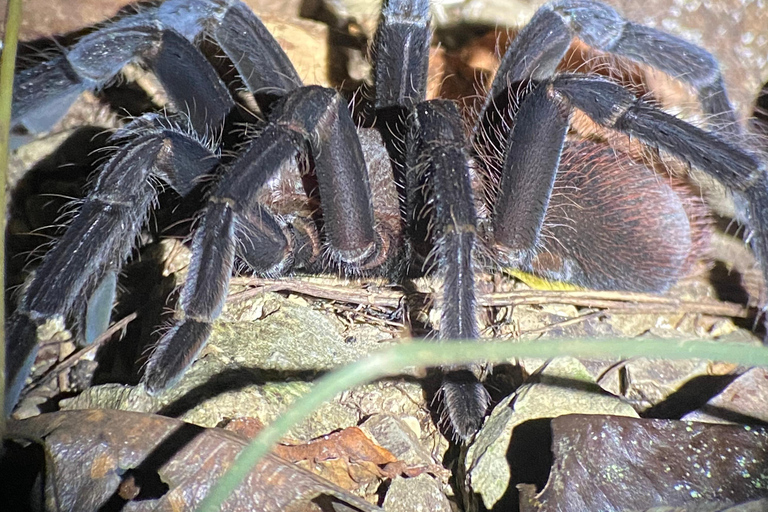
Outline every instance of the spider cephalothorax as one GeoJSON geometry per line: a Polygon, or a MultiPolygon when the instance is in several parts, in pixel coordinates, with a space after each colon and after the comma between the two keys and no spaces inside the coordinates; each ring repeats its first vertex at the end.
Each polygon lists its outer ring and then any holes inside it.
{"type": "MultiPolygon", "coordinates": [[[[142,380],[151,393],[172,385],[203,347],[223,306],[235,261],[240,259],[250,271],[270,275],[329,270],[353,274],[384,274],[399,280],[425,260],[442,279],[440,338],[478,338],[474,274],[490,261],[595,288],[663,292],[685,274],[704,236],[696,229],[701,207],[679,198],[674,188],[640,164],[588,141],[567,140],[570,115],[577,109],[603,128],[630,135],[718,178],[742,200],[742,216],[754,233],[754,246],[766,272],[768,205],[764,162],[735,143],[739,130],[716,62],[707,52],[670,35],[626,21],[611,8],[589,0],[561,0],[542,7],[509,47],[469,137],[456,104],[448,100],[426,100],[430,28],[428,0],[391,0],[385,3],[373,45],[375,95],[370,109],[376,118],[353,120],[346,102],[332,89],[304,85],[275,40],[248,8],[237,0],[172,0],[122,18],[84,37],[59,56],[18,74],[14,99],[14,128],[33,131],[46,129],[82,91],[103,87],[129,62],[140,61],[158,77],[175,112],[145,114],[114,135],[112,156],[104,163],[92,191],[61,241],[46,255],[9,322],[9,404],[14,405],[36,352],[36,328],[52,318],[65,318],[114,294],[115,280],[157,196],[156,180],[160,180],[184,197],[205,178],[210,182],[191,243],[193,253],[189,274],[181,291],[179,315],[150,357],[142,380]],[[695,88],[712,129],[702,130],[661,111],[613,81],[588,74],[555,74],[555,69],[575,36],[593,47],[660,70],[695,88]],[[392,180],[399,186],[401,209],[375,207],[362,146],[376,137],[358,135],[355,123],[377,128],[390,155],[392,180]],[[306,188],[309,201],[292,213],[262,192],[274,175],[295,159],[314,186],[306,188]],[[246,114],[195,44],[207,37],[224,53],[262,113],[260,119],[246,114]],[[255,124],[232,144],[226,135],[235,121],[255,124]],[[485,186],[480,198],[472,192],[485,186]]],[[[488,405],[488,394],[470,371],[448,370],[441,393],[453,431],[464,440],[479,427],[488,405]]]]}

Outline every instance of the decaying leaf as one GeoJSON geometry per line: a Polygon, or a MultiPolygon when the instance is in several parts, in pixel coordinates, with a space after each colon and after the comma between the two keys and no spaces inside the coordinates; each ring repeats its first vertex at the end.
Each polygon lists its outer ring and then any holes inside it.
{"type": "MultiPolygon", "coordinates": [[[[414,477],[429,471],[441,473],[442,467],[427,465],[411,466],[400,460],[387,449],[376,444],[358,427],[349,427],[310,441],[306,443],[280,444],[275,447],[274,453],[280,457],[312,472],[347,490],[354,491],[369,486],[378,486],[382,480],[396,478],[400,476],[414,477]]],[[[249,438],[255,436],[263,426],[258,420],[247,418],[235,418],[223,428],[237,432],[249,438]]]]}
{"type": "Polygon", "coordinates": [[[655,507],[677,507],[681,510],[717,511],[756,500],[761,507],[768,505],[768,428],[709,424],[683,421],[639,419],[614,416],[569,415],[556,418],[551,421],[554,463],[546,486],[538,496],[521,499],[521,511],[562,512],[645,510],[655,507]]]}
{"type": "MultiPolygon", "coordinates": [[[[217,479],[230,465],[248,441],[238,435],[219,429],[207,429],[170,418],[147,414],[102,410],[54,412],[22,421],[11,421],[7,430],[10,437],[43,444],[47,461],[44,488],[45,509],[89,511],[111,506],[124,511],[193,510],[217,479]]],[[[272,453],[263,459],[226,502],[222,510],[233,511],[282,512],[349,510],[372,512],[380,509],[272,453]]]]}

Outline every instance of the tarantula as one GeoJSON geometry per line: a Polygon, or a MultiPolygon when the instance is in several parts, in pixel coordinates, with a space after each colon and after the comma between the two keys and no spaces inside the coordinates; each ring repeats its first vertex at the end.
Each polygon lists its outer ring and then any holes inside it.
{"type": "MultiPolygon", "coordinates": [[[[613,8],[590,0],[559,0],[543,6],[508,48],[469,137],[456,104],[446,100],[426,100],[430,30],[429,0],[388,0],[373,41],[375,119],[353,119],[346,102],[334,90],[303,84],[287,57],[257,17],[238,0],[170,0],[107,25],[86,36],[58,56],[16,75],[12,121],[15,130],[41,131],[49,127],[82,92],[103,87],[129,63],[139,61],[153,72],[167,93],[172,114],[146,113],[112,136],[113,154],[102,166],[91,193],[61,240],[44,258],[8,323],[8,400],[14,406],[36,353],[36,330],[46,322],[87,310],[86,329],[104,323],[113,301],[117,275],[156,200],[158,179],[184,197],[213,175],[192,241],[192,262],[180,296],[180,313],[148,360],[142,383],[153,393],[171,386],[202,349],[222,309],[236,258],[252,272],[269,275],[335,270],[350,274],[384,274],[400,280],[416,262],[432,261],[443,282],[440,338],[477,338],[475,276],[483,255],[500,266],[518,268],[587,287],[663,292],[686,273],[697,241],[692,214],[670,186],[645,167],[588,142],[567,139],[570,115],[576,108],[602,127],[634,137],[716,177],[736,194],[764,274],[768,273],[768,193],[764,162],[737,144],[738,128],[716,60],[704,50],[671,35],[624,20],[613,8]],[[660,70],[694,88],[711,125],[709,132],[666,114],[611,80],[588,74],[557,74],[555,70],[575,36],[592,47],[660,70]],[[392,179],[401,187],[400,212],[393,221],[374,209],[364,155],[356,124],[377,128],[390,155],[392,179]],[[299,210],[286,213],[260,193],[285,165],[295,161],[302,169],[307,204],[299,210]],[[225,54],[264,119],[248,118],[196,44],[208,38],[225,54]],[[244,118],[257,126],[231,143],[230,130],[244,118]],[[592,162],[576,165],[575,153],[594,155],[592,162]],[[569,187],[573,195],[552,192],[569,187]]],[[[471,371],[449,368],[441,390],[452,429],[464,441],[479,427],[488,406],[488,394],[471,371]]]]}

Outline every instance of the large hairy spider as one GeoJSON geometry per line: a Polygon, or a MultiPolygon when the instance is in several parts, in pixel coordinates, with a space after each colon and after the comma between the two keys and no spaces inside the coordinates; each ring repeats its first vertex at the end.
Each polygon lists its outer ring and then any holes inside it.
{"type": "MultiPolygon", "coordinates": [[[[477,338],[475,273],[490,262],[593,288],[663,292],[688,272],[698,241],[696,211],[671,185],[643,165],[589,141],[573,142],[568,137],[570,115],[577,109],[602,128],[631,136],[717,178],[737,196],[742,220],[749,226],[764,275],[768,274],[768,193],[764,162],[738,145],[739,129],[716,60],[704,50],[671,35],[627,21],[612,8],[590,0],[559,0],[543,6],[508,48],[469,136],[456,105],[448,100],[426,100],[430,30],[429,0],[391,0],[385,3],[373,44],[374,92],[370,118],[353,118],[347,103],[332,89],[304,85],[288,59],[258,18],[238,0],[169,0],[107,25],[82,38],[58,56],[16,75],[12,125],[17,132],[47,130],[82,92],[103,87],[129,63],[138,61],[154,73],[168,96],[173,111],[145,114],[114,134],[110,143],[114,148],[77,216],[37,269],[8,324],[8,405],[14,406],[37,351],[36,329],[51,320],[62,320],[86,310],[85,331],[104,324],[113,300],[117,276],[156,200],[160,181],[183,196],[203,186],[207,196],[192,239],[192,260],[175,321],[150,357],[142,380],[151,394],[171,386],[201,351],[222,308],[236,260],[255,273],[270,275],[323,271],[386,275],[397,281],[424,267],[442,277],[440,338],[477,338]],[[695,88],[710,130],[698,128],[660,110],[611,80],[588,74],[557,74],[555,70],[575,36],[592,47],[657,69],[695,88]],[[363,148],[380,142],[358,126],[371,126],[382,135],[392,164],[387,170],[401,191],[399,209],[375,209],[363,148]],[[233,65],[248,97],[258,105],[259,117],[246,112],[196,45],[214,43],[233,65]],[[299,165],[303,179],[278,187],[276,177],[299,165]],[[586,164],[574,154],[594,156],[586,164]]],[[[441,393],[453,431],[465,440],[479,427],[488,406],[488,394],[471,372],[458,368],[447,371],[441,393]]]]}

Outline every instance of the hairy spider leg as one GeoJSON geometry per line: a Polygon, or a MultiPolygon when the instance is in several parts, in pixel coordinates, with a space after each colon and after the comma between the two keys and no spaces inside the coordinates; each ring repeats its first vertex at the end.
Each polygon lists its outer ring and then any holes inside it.
{"type": "MultiPolygon", "coordinates": [[[[219,161],[202,140],[214,134],[235,104],[226,87],[191,43],[173,32],[158,32],[119,23],[106,29],[115,40],[125,40],[126,48],[106,44],[104,40],[96,46],[105,52],[142,51],[144,60],[162,83],[171,101],[185,115],[169,121],[153,114],[139,118],[115,134],[111,140],[122,147],[101,169],[92,193],[63,237],[46,256],[26,289],[16,312],[9,321],[7,341],[9,356],[6,367],[10,380],[7,396],[8,414],[16,403],[37,351],[35,330],[48,320],[67,317],[84,296],[87,303],[85,330],[89,339],[95,330],[107,324],[116,285],[115,276],[126,259],[157,195],[151,178],[158,178],[167,183],[181,195],[187,195],[198,183],[198,179],[213,170],[219,161]],[[150,44],[139,44],[137,33],[150,36],[150,44]],[[178,74],[188,74],[196,79],[179,80],[178,74]]],[[[14,93],[14,112],[23,112],[38,96],[33,82],[22,80],[27,86],[14,93]]],[[[90,46],[77,44],[69,54],[70,61],[60,57],[54,60],[60,65],[95,60],[82,52],[90,46]]],[[[93,33],[89,38],[99,40],[93,33]]]]}
{"type": "Polygon", "coordinates": [[[475,130],[476,147],[503,148],[504,133],[499,134],[504,125],[505,112],[510,98],[509,92],[522,82],[544,80],[554,75],[556,68],[563,58],[573,38],[577,37],[592,48],[627,58],[652,67],[693,87],[697,92],[703,111],[711,125],[724,134],[737,135],[740,131],[734,110],[728,98],[720,69],[716,60],[709,52],[673,35],[626,20],[612,7],[590,0],[562,0],[545,4],[534,15],[509,46],[500,64],[479,116],[475,130]]]}
{"type": "Polygon", "coordinates": [[[217,158],[193,136],[151,122],[146,118],[141,118],[116,135],[123,136],[141,124],[141,132],[126,141],[102,168],[91,193],[63,237],[46,256],[27,288],[7,327],[7,370],[6,414],[10,414],[18,399],[37,352],[37,329],[49,321],[58,319],[63,322],[82,297],[88,297],[109,271],[116,271],[128,257],[141,228],[147,221],[150,208],[158,196],[152,177],[160,177],[179,191],[189,189],[190,177],[203,175],[211,171],[218,162],[217,158]]]}
{"type": "MultiPolygon", "coordinates": [[[[82,39],[52,66],[42,64],[18,80],[24,85],[14,108],[18,124],[37,116],[29,109],[37,100],[63,100],[75,91],[102,86],[127,63],[139,58],[152,67],[176,107],[187,112],[187,119],[197,133],[191,140],[206,137],[221,125],[234,102],[205,59],[190,43],[205,31],[217,41],[241,74],[245,84],[266,111],[288,93],[284,105],[298,109],[302,119],[283,113],[277,116],[279,127],[304,133],[303,145],[309,143],[322,198],[324,221],[332,260],[347,270],[361,270],[380,264],[385,258],[383,244],[375,231],[367,174],[355,128],[346,106],[333,90],[313,88],[299,89],[301,82],[287,57],[257,17],[242,2],[169,0],[160,6],[120,20],[82,39]],[[69,78],[46,90],[52,67],[69,78]]],[[[15,404],[32,360],[30,344],[36,325],[47,317],[70,313],[72,297],[97,289],[99,297],[108,296],[97,283],[87,291],[79,284],[69,287],[55,307],[39,310],[25,306],[40,299],[33,279],[32,294],[22,300],[22,315],[34,319],[17,328],[26,338],[22,341],[13,341],[17,355],[9,365],[10,373],[17,376],[9,406],[15,404]]],[[[186,135],[172,128],[156,138],[162,146],[156,153],[158,158],[171,158],[169,165],[153,164],[157,170],[167,169],[159,175],[183,195],[193,188],[199,175],[209,173],[218,160],[204,157],[194,147],[188,151],[197,164],[180,167],[173,165],[172,138],[186,135]]],[[[238,224],[241,246],[255,247],[270,236],[277,236],[276,226],[260,210],[257,222],[252,222],[244,230],[249,212],[239,210],[238,224]]],[[[205,311],[199,318],[214,320],[221,308],[200,306],[190,299],[186,304],[192,316],[205,311]]],[[[202,347],[207,339],[206,328],[191,323],[182,330],[192,331],[190,345],[202,347]]],[[[118,241],[128,247],[136,235],[123,229],[120,240],[107,242],[99,254],[108,257],[118,241]]],[[[257,254],[269,249],[262,244],[258,249],[241,251],[243,258],[257,268],[262,265],[257,254]]],[[[213,271],[199,265],[192,272],[191,290],[213,271]]],[[[226,290],[228,278],[211,281],[222,288],[206,289],[208,298],[221,296],[226,290]]],[[[59,245],[62,250],[84,235],[71,228],[59,245]]],[[[175,378],[176,374],[156,377],[150,372],[144,375],[147,382],[154,382],[156,391],[161,380],[175,378]]],[[[141,136],[147,128],[140,120],[128,127],[141,136]]],[[[44,264],[36,279],[41,283],[52,272],[44,264]]],[[[208,224],[226,221],[226,215],[216,211],[208,224]]],[[[64,272],[57,263],[54,252],[48,265],[64,272]]],[[[127,255],[112,259],[116,267],[122,264],[127,255]]],[[[196,238],[197,251],[202,250],[201,238],[209,229],[196,238]]],[[[143,212],[153,201],[135,204],[143,212]]],[[[127,224],[136,232],[146,217],[142,221],[127,224]]],[[[232,264],[218,272],[232,272],[232,264]]],[[[205,243],[218,244],[218,240],[208,238],[205,243]]],[[[149,367],[157,368],[158,355],[149,367]]],[[[120,164],[117,169],[128,170],[133,168],[120,164]]]]}
{"type": "MultiPolygon", "coordinates": [[[[347,270],[366,268],[376,260],[381,247],[376,238],[370,190],[366,170],[357,136],[348,130],[349,125],[353,126],[350,113],[344,108],[332,109],[320,108],[330,118],[322,122],[326,129],[316,132],[325,135],[327,130],[343,130],[344,134],[328,135],[311,155],[314,159],[323,211],[323,220],[332,260],[347,270]],[[357,153],[351,161],[346,158],[351,151],[357,153]],[[328,164],[319,165],[318,160],[328,159],[328,164]]],[[[256,15],[243,2],[222,0],[196,1],[171,0],[159,8],[161,18],[171,20],[178,26],[181,18],[187,19],[184,26],[206,26],[212,38],[232,62],[249,91],[269,117],[274,102],[303,86],[302,82],[286,54],[256,15]],[[206,23],[210,17],[215,23],[206,23]]]]}
{"type": "MultiPolygon", "coordinates": [[[[690,257],[679,247],[697,251],[702,237],[695,218],[684,221],[683,212],[696,216],[685,203],[690,200],[675,201],[668,185],[655,185],[645,177],[647,172],[623,157],[611,165],[603,156],[587,166],[601,165],[613,178],[625,174],[627,185],[615,189],[616,194],[630,199],[636,210],[622,214],[624,208],[605,203],[610,211],[601,212],[601,221],[573,227],[573,235],[554,228],[546,241],[541,237],[545,215],[558,215],[549,206],[557,180],[573,183],[557,173],[562,151],[573,156],[575,146],[563,138],[569,110],[557,97],[558,88],[529,92],[552,78],[574,35],[595,48],[631,59],[658,69],[693,87],[698,93],[702,108],[719,137],[735,141],[740,129],[724,88],[722,76],[714,57],[704,50],[671,35],[624,20],[612,8],[596,2],[564,0],[543,6],[515,39],[505,54],[475,128],[475,147],[484,166],[487,201],[493,205],[494,243],[505,265],[544,274],[549,277],[593,288],[662,292],[683,276],[690,257]],[[620,223],[624,230],[611,239],[609,230],[594,238],[601,223],[607,225],[620,223]],[[643,257],[633,257],[620,248],[625,243],[638,248],[643,257]],[[667,213],[666,221],[679,217],[682,222],[660,223],[654,211],[667,213]],[[612,262],[606,261],[601,251],[624,256],[612,262]],[[641,192],[641,183],[650,183],[654,190],[641,192]],[[635,172],[645,176],[638,182],[633,182],[635,172]],[[558,119],[558,127],[548,125],[558,119]],[[589,243],[588,237],[600,243],[589,243]]],[[[756,229],[757,243],[762,229],[754,207],[738,204],[740,217],[756,229]]],[[[750,155],[753,171],[745,173],[745,180],[761,180],[758,160],[750,155]]],[[[599,179],[584,183],[603,194],[611,180],[599,179]]],[[[554,226],[575,225],[575,219],[562,215],[552,222],[554,226]]],[[[760,193],[753,188],[746,196],[760,193]]],[[[733,146],[732,151],[747,154],[733,146]]],[[[561,172],[575,170],[566,166],[561,172]]]]}
{"type": "MultiPolygon", "coordinates": [[[[470,162],[462,119],[454,102],[446,100],[432,100],[417,104],[409,120],[409,160],[408,173],[415,175],[410,181],[418,183],[432,209],[430,229],[434,245],[433,256],[443,282],[443,289],[441,298],[440,337],[444,339],[479,339],[476,315],[477,304],[475,285],[477,238],[477,218],[470,179],[470,162]]],[[[458,438],[465,441],[480,428],[490,401],[489,395],[473,372],[464,367],[456,366],[447,368],[439,393],[442,408],[451,429],[458,438]]]]}
{"type": "Polygon", "coordinates": [[[554,78],[545,85],[564,107],[579,109],[600,125],[630,135],[649,145],[660,149],[678,158],[692,166],[714,177],[746,202],[746,220],[753,233],[752,246],[761,265],[764,277],[768,274],[768,187],[766,163],[756,155],[732,144],[719,136],[719,132],[708,132],[659,110],[615,83],[594,77],[574,75],[563,75],[554,78]]]}
{"type": "Polygon", "coordinates": [[[181,293],[181,318],[161,339],[148,362],[143,379],[149,392],[158,392],[170,386],[179,378],[205,345],[211,332],[211,324],[221,313],[236,254],[256,272],[276,275],[289,271],[294,265],[315,256],[307,253],[312,244],[302,237],[301,229],[284,226],[263,206],[255,202],[257,192],[285,161],[299,154],[311,158],[317,179],[330,260],[348,273],[371,269],[387,258],[384,241],[376,231],[369,183],[361,147],[347,106],[334,90],[317,87],[304,87],[290,61],[260,20],[243,3],[232,4],[210,30],[213,38],[231,60],[249,91],[268,114],[269,122],[247,149],[227,170],[212,196],[193,239],[193,257],[189,274],[181,293]]]}
{"type": "Polygon", "coordinates": [[[382,136],[392,163],[394,178],[398,188],[405,192],[399,195],[401,214],[404,219],[404,227],[406,234],[406,259],[412,264],[419,260],[428,237],[423,223],[416,222],[416,212],[422,211],[420,200],[424,198],[416,189],[416,184],[408,182],[409,177],[406,173],[406,119],[415,105],[426,99],[429,53],[431,38],[429,4],[429,0],[388,0],[383,3],[378,24],[371,47],[374,84],[374,105],[376,116],[376,126],[382,136]]]}
{"type": "MultiPolygon", "coordinates": [[[[443,339],[474,339],[478,337],[475,284],[475,253],[477,241],[477,218],[470,181],[469,158],[465,149],[467,143],[460,114],[453,102],[440,100],[426,101],[427,71],[431,36],[429,0],[390,0],[383,6],[380,22],[374,38],[376,108],[380,129],[388,145],[395,169],[403,173],[405,196],[405,222],[412,263],[420,258],[418,247],[428,240],[433,248],[427,263],[433,258],[443,283],[439,337],[443,339]],[[424,210],[431,212],[428,224],[422,219],[424,210]]],[[[439,393],[440,405],[452,431],[460,440],[467,440],[481,425],[489,403],[488,393],[473,373],[464,367],[447,368],[439,393]]]]}
{"type": "Polygon", "coordinates": [[[690,271],[691,257],[704,244],[696,223],[702,217],[694,205],[686,206],[668,180],[659,179],[654,171],[609,148],[602,148],[594,142],[566,142],[570,110],[555,90],[540,84],[521,101],[504,158],[503,171],[492,216],[494,250],[501,265],[594,289],[619,289],[660,293],[666,290],[690,271]]]}
{"type": "MultiPolygon", "coordinates": [[[[105,87],[128,63],[141,61],[149,65],[155,72],[168,70],[162,78],[167,90],[182,90],[190,75],[183,70],[192,69],[191,64],[182,58],[190,55],[192,47],[176,44],[172,47],[181,53],[174,59],[169,56],[171,49],[157,53],[158,48],[166,48],[173,43],[166,40],[171,37],[182,37],[192,43],[205,34],[213,38],[235,65],[248,88],[262,105],[301,85],[301,81],[287,57],[252,11],[243,2],[227,0],[169,0],[157,7],[145,8],[139,13],[119,19],[87,35],[57,57],[18,73],[15,77],[11,128],[15,147],[24,142],[26,133],[36,133],[48,130],[63,116],[81,93],[105,87]],[[169,58],[178,63],[168,66],[163,61],[169,58]],[[272,76],[267,76],[266,70],[273,70],[272,76]]],[[[233,104],[225,89],[211,97],[184,95],[193,100],[187,107],[195,124],[203,116],[216,126],[233,104]],[[202,101],[212,110],[205,110],[198,103],[202,101]]],[[[213,73],[206,65],[198,68],[201,73],[213,73]]],[[[200,61],[198,57],[192,57],[192,62],[200,61]]]]}
{"type": "MultiPolygon", "coordinates": [[[[484,171],[486,202],[496,204],[504,162],[518,101],[530,81],[546,80],[554,75],[573,38],[577,37],[593,48],[630,59],[657,69],[693,87],[697,92],[703,111],[712,127],[717,129],[721,136],[738,138],[740,127],[726,93],[723,78],[716,60],[709,52],[670,34],[625,20],[611,7],[589,0],[564,0],[543,5],[512,42],[503,57],[476,123],[473,143],[484,171]]],[[[519,180],[524,181],[535,173],[531,171],[519,180]]],[[[538,197],[548,197],[545,186],[538,197]]],[[[531,180],[545,180],[549,178],[531,178],[531,180]]],[[[744,218],[748,215],[740,212],[740,216],[744,218]]]]}
{"type": "Polygon", "coordinates": [[[374,54],[375,104],[377,112],[396,106],[409,110],[417,104],[425,100],[428,75],[428,62],[431,37],[430,23],[429,0],[387,0],[382,7],[380,19],[374,38],[373,49],[374,54]]]}
{"type": "MultiPolygon", "coordinates": [[[[330,110],[322,109],[330,116],[338,119],[338,123],[330,119],[322,122],[330,130],[344,130],[343,138],[337,134],[326,138],[321,151],[313,152],[323,210],[323,220],[333,262],[351,270],[365,268],[377,260],[381,246],[376,240],[370,190],[360,147],[357,137],[350,134],[348,127],[352,122],[349,112],[342,108],[330,110]],[[351,161],[345,156],[350,152],[360,153],[351,161]],[[328,159],[328,165],[318,165],[318,159],[328,159]]],[[[215,21],[206,29],[232,62],[249,91],[268,114],[274,102],[304,85],[287,56],[257,16],[243,2],[174,0],[161,5],[158,17],[173,21],[178,27],[181,19],[186,19],[184,26],[204,26],[208,16],[215,21]]]]}
{"type": "MultiPolygon", "coordinates": [[[[765,165],[757,156],[731,144],[714,133],[703,130],[661,111],[609,80],[584,75],[560,75],[540,83],[522,101],[511,136],[493,219],[494,239],[502,264],[518,268],[531,269],[541,250],[539,239],[562,152],[565,147],[563,129],[573,107],[580,110],[601,126],[635,137],[649,146],[658,148],[713,176],[746,200],[749,224],[754,233],[753,246],[765,274],[766,232],[767,227],[765,165]],[[528,223],[511,225],[509,219],[518,218],[528,212],[528,223]],[[543,132],[554,120],[558,126],[548,135],[543,132]]],[[[568,280],[584,286],[663,292],[684,274],[680,272],[688,258],[686,252],[676,251],[676,244],[692,243],[693,232],[688,230],[685,223],[673,221],[675,216],[684,218],[685,213],[662,193],[655,196],[647,194],[632,202],[633,210],[600,212],[604,219],[616,214],[613,223],[621,222],[622,230],[615,237],[595,235],[595,230],[586,225],[586,234],[572,237],[572,244],[557,251],[558,259],[549,258],[547,271],[551,277],[568,280]],[[641,257],[633,256],[622,247],[625,241],[640,240],[646,236],[645,249],[641,257]],[[583,262],[600,263],[609,264],[603,269],[593,273],[583,262]],[[659,211],[664,211],[664,222],[658,223],[659,211]]]]}
{"type": "Polygon", "coordinates": [[[323,210],[326,223],[334,221],[328,217],[334,215],[349,229],[329,233],[332,248],[346,264],[362,266],[377,251],[370,200],[365,204],[367,181],[362,153],[347,105],[334,90],[310,85],[293,91],[277,104],[267,125],[231,165],[210,197],[193,240],[193,254],[188,276],[182,288],[180,300],[182,317],[162,338],[150,357],[143,380],[151,394],[172,386],[203,348],[211,332],[211,324],[222,312],[236,253],[257,272],[279,274],[290,268],[292,261],[306,241],[295,237],[289,240],[274,217],[256,201],[257,192],[287,160],[299,154],[311,153],[320,185],[321,198],[325,199],[323,210]],[[352,222],[354,216],[370,219],[362,223],[352,222]]]}

